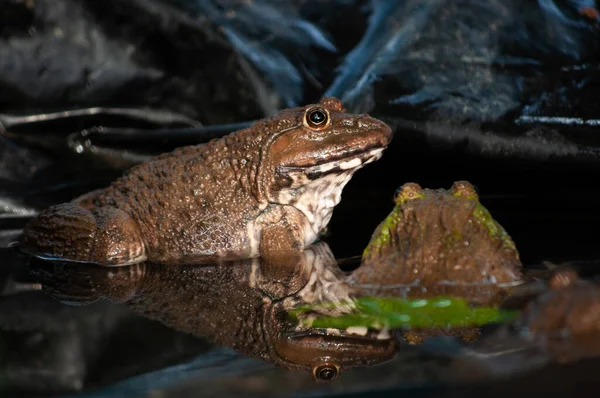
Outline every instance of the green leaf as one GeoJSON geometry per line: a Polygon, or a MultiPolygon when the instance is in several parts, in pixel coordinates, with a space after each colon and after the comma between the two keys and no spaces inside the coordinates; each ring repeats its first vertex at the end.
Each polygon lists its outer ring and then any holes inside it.
{"type": "Polygon", "coordinates": [[[339,307],[348,305],[348,303],[330,303],[315,305],[306,305],[294,309],[289,313],[301,322],[301,326],[317,328],[333,328],[344,329],[351,326],[365,326],[371,329],[379,330],[385,328],[410,328],[461,327],[478,326],[490,323],[506,322],[514,318],[518,312],[502,310],[494,307],[472,307],[463,299],[448,297],[438,297],[427,299],[415,299],[411,300],[388,297],[361,297],[352,301],[357,310],[351,313],[339,316],[319,315],[339,307]],[[312,312],[315,316],[305,317],[301,316],[312,312]]]}

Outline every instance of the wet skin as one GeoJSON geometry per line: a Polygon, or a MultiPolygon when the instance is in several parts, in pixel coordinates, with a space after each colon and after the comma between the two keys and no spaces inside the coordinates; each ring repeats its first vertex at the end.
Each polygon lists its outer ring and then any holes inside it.
{"type": "Polygon", "coordinates": [[[301,253],[290,256],[283,262],[272,262],[262,259],[251,259],[216,265],[192,266],[155,265],[147,263],[117,268],[55,262],[36,261],[34,270],[45,289],[62,302],[81,304],[94,302],[102,298],[123,303],[149,318],[157,320],[172,328],[198,336],[231,348],[246,355],[263,359],[285,368],[309,371],[317,381],[328,381],[338,377],[342,370],[357,366],[369,365],[389,360],[397,354],[398,341],[388,336],[384,338],[375,332],[364,335],[349,334],[342,330],[333,333],[329,330],[298,328],[296,322],[286,312],[302,304],[338,301],[348,299],[355,291],[347,284],[328,246],[319,242],[301,253]]]}
{"type": "Polygon", "coordinates": [[[22,250],[39,258],[116,266],[140,263],[146,261],[164,264],[195,264],[226,260],[261,257],[274,257],[300,252],[317,238],[329,222],[334,207],[340,201],[342,189],[359,168],[379,158],[392,137],[390,128],[382,122],[366,115],[354,115],[345,113],[342,103],[334,98],[325,98],[318,104],[284,110],[270,118],[259,121],[249,128],[202,145],[183,147],[136,166],[107,188],[91,192],[71,202],[49,208],[28,224],[19,243],[22,250]]]}

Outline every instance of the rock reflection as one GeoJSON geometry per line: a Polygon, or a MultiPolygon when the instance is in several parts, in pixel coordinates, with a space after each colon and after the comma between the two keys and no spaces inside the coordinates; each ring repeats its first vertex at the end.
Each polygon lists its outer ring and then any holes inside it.
{"type": "MultiPolygon", "coordinates": [[[[327,381],[336,378],[342,370],[355,366],[370,365],[391,359],[396,353],[398,341],[391,337],[383,339],[374,334],[352,335],[340,330],[298,329],[296,321],[290,318],[286,312],[298,305],[347,300],[357,291],[344,281],[344,275],[327,245],[321,242],[310,247],[303,254],[273,262],[256,259],[206,266],[165,266],[147,263],[117,268],[37,262],[31,266],[45,289],[62,302],[82,305],[102,299],[123,303],[149,318],[157,320],[174,329],[200,336],[249,356],[257,357],[288,369],[300,369],[310,371],[317,380],[327,381]]],[[[340,312],[348,310],[340,306],[340,312]]]]}
{"type": "Polygon", "coordinates": [[[511,323],[504,326],[496,333],[504,339],[517,337],[537,346],[559,362],[574,362],[584,358],[596,357],[600,356],[600,286],[597,282],[581,279],[576,271],[569,267],[557,268],[548,281],[546,290],[526,304],[520,316],[511,323]]]}

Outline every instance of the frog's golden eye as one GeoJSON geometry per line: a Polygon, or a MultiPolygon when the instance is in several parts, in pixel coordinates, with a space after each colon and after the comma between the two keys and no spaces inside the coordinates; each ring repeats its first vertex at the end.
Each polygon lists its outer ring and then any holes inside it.
{"type": "Polygon", "coordinates": [[[479,199],[478,189],[473,185],[467,181],[456,181],[451,187],[450,191],[453,196],[457,196],[464,197],[468,199],[472,199],[477,200],[479,199]]]}
{"type": "Polygon", "coordinates": [[[416,183],[407,183],[396,190],[394,198],[395,202],[399,203],[403,203],[410,200],[423,197],[423,191],[420,185],[416,183]]]}
{"type": "Polygon", "coordinates": [[[338,365],[330,363],[324,363],[313,368],[312,373],[315,380],[323,382],[327,382],[331,381],[335,379],[339,376],[340,372],[340,368],[338,365]]]}
{"type": "Polygon", "coordinates": [[[315,107],[308,110],[305,114],[305,123],[308,127],[312,129],[321,130],[325,128],[329,125],[330,119],[328,112],[324,109],[319,107],[315,107]]]}

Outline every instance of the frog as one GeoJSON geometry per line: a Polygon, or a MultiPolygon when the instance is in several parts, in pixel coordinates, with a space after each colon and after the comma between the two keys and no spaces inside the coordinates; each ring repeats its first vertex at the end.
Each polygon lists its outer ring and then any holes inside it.
{"type": "MultiPolygon", "coordinates": [[[[391,212],[376,228],[362,254],[360,266],[348,277],[348,282],[365,295],[382,295],[413,299],[447,296],[462,298],[474,305],[498,306],[510,295],[512,289],[522,283],[522,266],[516,245],[508,233],[491,215],[481,203],[476,188],[467,181],[455,181],[450,189],[425,189],[415,182],[405,183],[396,191],[394,199],[395,205],[391,212]]],[[[442,335],[453,336],[470,343],[478,339],[482,330],[478,327],[450,328],[443,327],[431,329],[409,329],[402,332],[404,339],[411,344],[421,344],[427,338],[442,335]]]]}
{"type": "Polygon", "coordinates": [[[334,207],[341,201],[341,192],[356,171],[379,158],[392,139],[392,131],[387,124],[366,114],[348,114],[340,100],[332,97],[325,97],[315,104],[281,110],[277,114],[256,122],[250,127],[200,145],[185,146],[153,158],[132,168],[107,187],[90,192],[71,201],[48,208],[28,223],[18,243],[21,250],[37,258],[66,262],[91,263],[107,266],[124,266],[148,261],[165,264],[192,264],[260,257],[278,257],[290,252],[299,252],[319,238],[330,220],[334,207]]]}
{"type": "Polygon", "coordinates": [[[438,289],[471,288],[486,285],[510,287],[522,283],[522,266],[516,245],[507,232],[481,203],[476,188],[467,181],[455,181],[449,190],[441,189],[425,189],[416,183],[406,183],[397,190],[394,198],[395,206],[389,214],[377,227],[362,254],[361,265],[352,275],[353,283],[391,287],[395,284],[409,286],[417,285],[438,289]]]}

